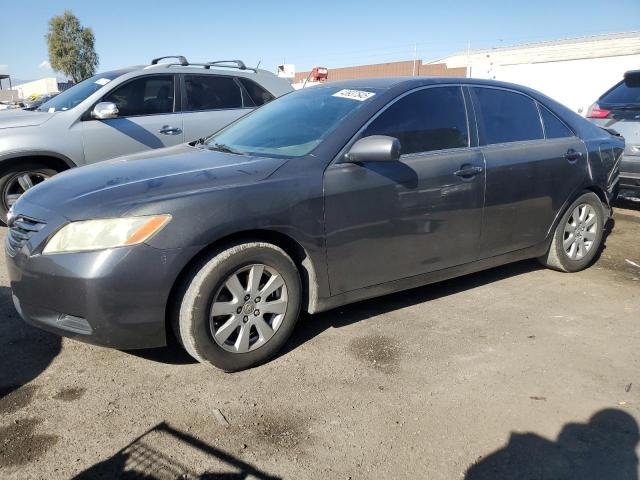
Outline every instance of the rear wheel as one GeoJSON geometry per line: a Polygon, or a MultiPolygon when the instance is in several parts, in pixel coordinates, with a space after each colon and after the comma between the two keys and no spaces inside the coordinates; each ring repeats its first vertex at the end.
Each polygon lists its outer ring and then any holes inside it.
{"type": "Polygon", "coordinates": [[[295,264],[283,250],[271,244],[260,242],[250,242],[235,245],[216,254],[195,266],[184,282],[176,298],[176,303],[172,320],[175,334],[188,353],[200,362],[206,362],[226,371],[238,371],[260,364],[272,357],[284,344],[293,330],[299,314],[301,301],[301,287],[300,278],[295,264]]]}
{"type": "Polygon", "coordinates": [[[599,197],[593,193],[589,192],[582,195],[571,204],[558,224],[551,244],[547,253],[539,259],[544,265],[557,270],[567,272],[575,272],[583,269],[590,265],[599,250],[602,240],[605,221],[605,209],[599,197]]]}
{"type": "Polygon", "coordinates": [[[48,179],[58,173],[57,171],[41,164],[33,163],[35,164],[19,164],[9,168],[3,172],[0,178],[0,220],[6,225],[7,215],[9,210],[21,196],[28,190],[48,179]]]}

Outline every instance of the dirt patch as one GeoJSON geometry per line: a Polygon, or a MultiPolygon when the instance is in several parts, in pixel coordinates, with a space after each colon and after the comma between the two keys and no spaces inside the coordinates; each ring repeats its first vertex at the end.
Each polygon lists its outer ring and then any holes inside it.
{"type": "Polygon", "coordinates": [[[254,422],[238,425],[239,435],[241,439],[240,448],[250,448],[253,446],[264,448],[274,451],[285,450],[297,450],[298,446],[307,442],[309,436],[307,425],[303,420],[287,416],[262,414],[253,421],[254,422]]]}
{"type": "Polygon", "coordinates": [[[38,387],[35,385],[28,385],[20,388],[14,386],[4,387],[0,388],[0,414],[7,415],[15,412],[29,405],[33,400],[38,387]]]}
{"type": "Polygon", "coordinates": [[[54,397],[55,399],[60,400],[67,402],[75,401],[79,399],[83,396],[86,391],[85,388],[64,388],[57,393],[54,397]]]}
{"type": "Polygon", "coordinates": [[[350,345],[350,351],[358,360],[379,370],[389,372],[395,369],[398,364],[400,355],[399,349],[395,341],[387,337],[379,335],[367,335],[369,336],[360,337],[353,340],[350,345]]]}
{"type": "Polygon", "coordinates": [[[35,429],[43,421],[40,419],[32,418],[30,419],[16,420],[8,426],[0,427],[0,467],[17,466],[24,465],[44,455],[51,447],[57,443],[60,437],[53,435],[39,435],[35,434],[35,429]]]}

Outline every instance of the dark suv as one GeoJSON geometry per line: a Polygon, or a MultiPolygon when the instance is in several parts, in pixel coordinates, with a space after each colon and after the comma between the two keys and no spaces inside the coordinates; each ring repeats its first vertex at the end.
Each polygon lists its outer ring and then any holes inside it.
{"type": "Polygon", "coordinates": [[[640,190],[640,69],[624,73],[624,79],[603,94],[589,109],[587,113],[587,118],[591,119],[594,123],[604,128],[614,130],[625,138],[626,146],[620,165],[620,188],[640,190]]]}
{"type": "Polygon", "coordinates": [[[205,140],[125,157],[65,172],[31,190],[17,201],[10,216],[6,250],[14,302],[23,319],[45,329],[97,344],[121,348],[164,346],[171,329],[191,356],[229,371],[260,364],[279,350],[292,332],[301,309],[310,313],[527,258],[539,258],[544,265],[570,273],[587,267],[598,252],[618,179],[616,166],[625,142],[536,91],[514,85],[483,80],[408,77],[330,83],[287,94],[258,109],[205,140]]]}

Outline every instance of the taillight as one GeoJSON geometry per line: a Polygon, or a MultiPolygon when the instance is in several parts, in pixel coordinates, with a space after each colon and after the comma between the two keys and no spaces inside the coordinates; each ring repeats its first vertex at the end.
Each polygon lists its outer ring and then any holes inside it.
{"type": "Polygon", "coordinates": [[[594,104],[590,106],[587,112],[587,118],[605,118],[609,115],[611,111],[606,109],[602,109],[597,103],[594,103],[594,104]]]}

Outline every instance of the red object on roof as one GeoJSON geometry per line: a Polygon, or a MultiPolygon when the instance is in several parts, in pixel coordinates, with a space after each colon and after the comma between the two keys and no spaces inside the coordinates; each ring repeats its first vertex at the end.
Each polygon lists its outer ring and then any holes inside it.
{"type": "Polygon", "coordinates": [[[314,67],[312,71],[312,76],[314,81],[326,80],[328,77],[328,69],[325,67],[314,67]]]}

